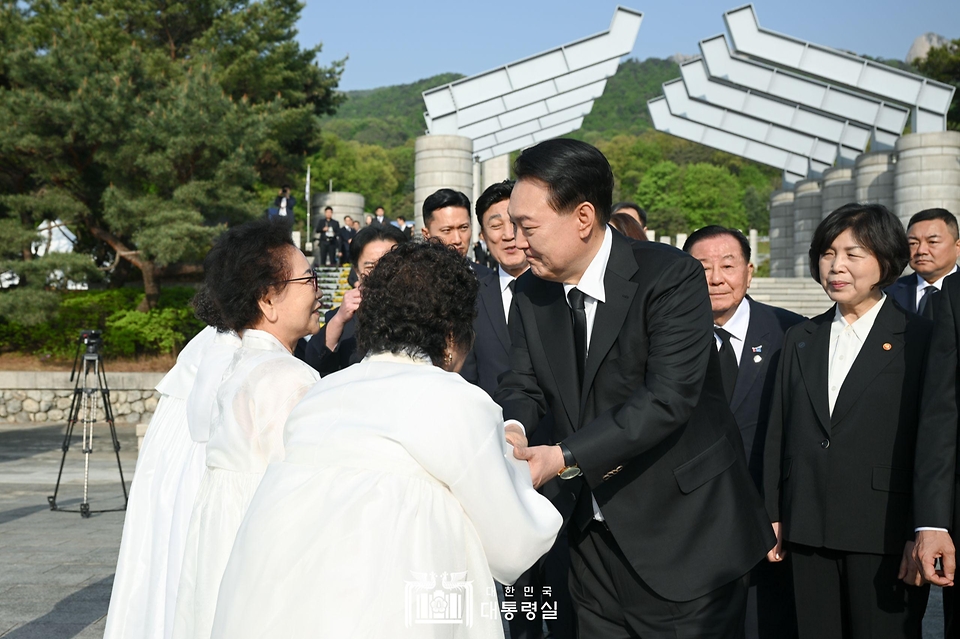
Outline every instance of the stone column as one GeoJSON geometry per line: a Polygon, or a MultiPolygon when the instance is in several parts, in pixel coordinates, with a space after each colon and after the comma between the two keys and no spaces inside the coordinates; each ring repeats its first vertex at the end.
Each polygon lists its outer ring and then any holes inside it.
{"type": "Polygon", "coordinates": [[[822,212],[821,186],[819,181],[811,179],[798,182],[795,188],[793,211],[794,230],[793,237],[793,277],[807,277],[809,271],[809,249],[814,231],[821,220],[822,212]]]}
{"type": "Polygon", "coordinates": [[[881,204],[892,211],[894,207],[894,199],[893,190],[894,186],[895,156],[891,151],[878,151],[860,155],[855,162],[854,176],[856,192],[856,202],[881,204]]]}
{"type": "Polygon", "coordinates": [[[854,172],[852,168],[831,168],[824,172],[822,178],[822,212],[821,219],[825,218],[832,212],[843,205],[856,202],[856,185],[853,177],[854,172]]]}
{"type": "Polygon", "coordinates": [[[770,277],[793,277],[793,216],[794,190],[785,190],[773,192],[770,202],[770,277]]]}
{"type": "Polygon", "coordinates": [[[417,138],[415,144],[415,178],[414,211],[417,230],[423,226],[422,207],[424,200],[431,194],[441,188],[449,188],[463,192],[472,202],[474,201],[473,184],[473,146],[471,138],[449,135],[428,135],[417,138]]]}
{"type": "Polygon", "coordinates": [[[894,212],[905,225],[913,214],[928,208],[944,208],[960,216],[960,130],[939,132],[908,134],[898,139],[895,148],[897,155],[894,186],[894,212]]]}

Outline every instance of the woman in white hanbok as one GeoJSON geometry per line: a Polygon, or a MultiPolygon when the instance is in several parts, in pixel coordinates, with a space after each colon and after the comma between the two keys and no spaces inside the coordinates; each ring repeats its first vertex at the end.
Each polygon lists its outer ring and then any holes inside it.
{"type": "MultiPolygon", "coordinates": [[[[494,580],[511,583],[551,548],[562,522],[558,511],[533,489],[528,464],[515,459],[505,437],[501,410],[487,395],[456,374],[471,346],[477,280],[458,253],[433,243],[408,243],[387,253],[364,282],[364,297],[357,313],[359,345],[370,354],[360,363],[322,379],[291,413],[285,432],[286,460],[271,463],[240,528],[221,587],[213,636],[221,639],[450,637],[503,638],[494,580]]],[[[522,435],[511,433],[512,441],[523,442],[522,435]]]]}
{"type": "MultiPolygon", "coordinates": [[[[177,597],[173,637],[179,639],[209,637],[220,581],[238,527],[268,463],[284,459],[282,428],[291,409],[319,378],[316,372],[291,354],[299,338],[317,332],[319,316],[319,291],[317,279],[306,258],[290,241],[287,228],[268,221],[255,221],[230,230],[220,239],[205,259],[205,292],[219,312],[218,328],[233,330],[241,335],[241,346],[233,356],[216,391],[216,413],[212,420],[206,451],[206,468],[191,515],[177,597]]],[[[196,411],[202,421],[205,410],[201,402],[196,411]]]]}
{"type": "Polygon", "coordinates": [[[176,363],[155,388],[161,396],[140,449],[125,516],[118,561],[115,574],[104,635],[104,639],[126,639],[130,637],[145,639],[164,639],[168,573],[173,568],[178,578],[187,526],[187,519],[176,517],[178,494],[186,495],[192,505],[204,468],[203,458],[197,455],[197,447],[191,438],[187,423],[187,399],[193,387],[198,369],[215,338],[216,330],[208,326],[186,345],[179,355],[176,363]]]}

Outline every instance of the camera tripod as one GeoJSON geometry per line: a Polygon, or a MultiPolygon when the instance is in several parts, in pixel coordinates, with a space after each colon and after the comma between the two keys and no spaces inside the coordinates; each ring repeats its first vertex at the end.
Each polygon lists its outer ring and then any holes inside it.
{"type": "Polygon", "coordinates": [[[49,509],[67,512],[79,512],[83,518],[88,518],[91,513],[109,512],[126,510],[128,495],[123,475],[119,452],[121,447],[117,436],[112,408],[109,398],[109,390],[105,376],[100,348],[103,344],[99,331],[82,331],[70,379],[76,381],[64,439],[62,446],[62,457],[54,494],[48,497],[49,509]],[[104,420],[109,426],[113,447],[116,457],[124,499],[124,507],[91,511],[88,496],[90,455],[93,451],[93,427],[97,420],[98,409],[102,400],[104,420]],[[59,507],[56,501],[67,453],[70,447],[74,429],[78,421],[82,424],[82,451],[84,455],[84,467],[83,498],[78,511],[59,507]],[[81,347],[85,348],[80,361],[81,347]]]}

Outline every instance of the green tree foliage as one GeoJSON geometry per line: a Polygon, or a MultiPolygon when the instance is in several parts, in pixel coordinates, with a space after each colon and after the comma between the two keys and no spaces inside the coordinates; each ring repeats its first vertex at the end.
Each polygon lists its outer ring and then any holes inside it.
{"type": "Polygon", "coordinates": [[[932,48],[924,59],[918,61],[917,66],[921,73],[933,79],[953,85],[956,89],[948,114],[948,128],[954,130],[960,130],[960,39],[956,39],[944,46],[932,48]]]}
{"type": "Polygon", "coordinates": [[[321,69],[313,61],[320,48],[302,51],[294,40],[294,25],[302,7],[296,0],[247,0],[170,3],[153,0],[75,0],[19,2],[1,0],[0,17],[4,46],[0,53],[0,245],[4,245],[0,269],[22,273],[19,289],[4,293],[0,313],[6,314],[40,299],[58,284],[43,275],[55,268],[75,276],[79,257],[92,255],[116,284],[131,266],[141,271],[145,290],[141,311],[157,306],[160,277],[192,272],[223,224],[250,219],[262,210],[254,187],[260,179],[280,179],[301,170],[303,155],[312,150],[319,116],[333,111],[342,99],[334,91],[343,63],[321,69]],[[38,261],[30,249],[36,226],[43,220],[62,219],[78,236],[77,256],[49,255],[38,261]]]}

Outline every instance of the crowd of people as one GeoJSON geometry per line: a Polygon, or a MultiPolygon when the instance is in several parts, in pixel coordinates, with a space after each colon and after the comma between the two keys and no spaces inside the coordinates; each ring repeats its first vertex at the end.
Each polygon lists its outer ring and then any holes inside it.
{"type": "MultiPolygon", "coordinates": [[[[919,638],[931,583],[944,588],[945,637],[960,636],[960,599],[953,594],[958,496],[958,340],[960,234],[955,216],[942,209],[921,210],[906,225],[881,205],[850,203],[824,217],[810,243],[809,272],[835,304],[812,319],[750,299],[753,265],[750,244],[739,230],[712,225],[694,231],[681,250],[646,240],[646,212],[633,202],[612,203],[614,176],[604,156],[588,143],[551,139],[523,151],[514,164],[515,180],[493,184],[472,203],[460,191],[441,189],[424,200],[422,242],[379,210],[346,243],[358,282],[321,321],[318,276],[282,224],[265,220],[230,229],[205,259],[205,283],[195,298],[196,313],[209,327],[186,346],[159,388],[162,398],[137,462],[105,637],[533,637],[919,638]],[[477,224],[487,259],[470,262],[472,225],[477,224]]],[[[322,248],[342,232],[329,209],[316,228],[322,262],[342,251],[322,248]]]]}

